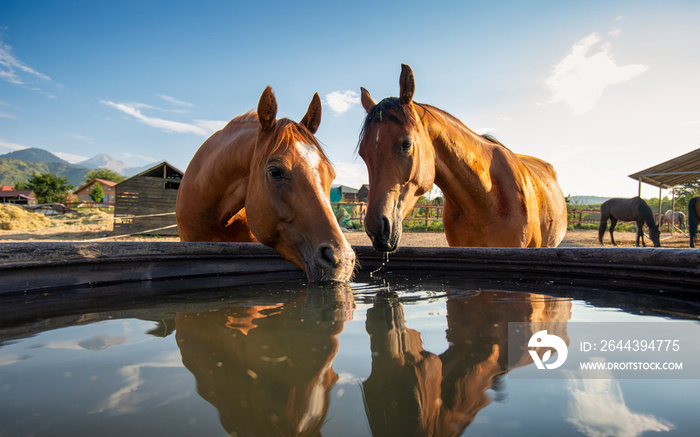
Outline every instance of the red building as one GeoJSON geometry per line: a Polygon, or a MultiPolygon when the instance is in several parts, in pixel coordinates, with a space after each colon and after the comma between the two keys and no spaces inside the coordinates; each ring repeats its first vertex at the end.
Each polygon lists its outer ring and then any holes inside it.
{"type": "Polygon", "coordinates": [[[77,197],[77,202],[89,202],[93,200],[90,197],[90,193],[95,183],[99,183],[102,187],[104,192],[104,197],[101,203],[109,205],[115,205],[115,187],[118,183],[98,178],[95,178],[90,181],[73,192],[77,197]]]}

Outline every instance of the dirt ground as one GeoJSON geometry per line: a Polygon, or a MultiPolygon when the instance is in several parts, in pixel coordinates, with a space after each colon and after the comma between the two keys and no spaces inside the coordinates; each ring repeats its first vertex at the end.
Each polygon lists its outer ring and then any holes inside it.
{"type": "MultiPolygon", "coordinates": [[[[36,229],[0,230],[0,242],[39,242],[64,241],[179,241],[178,237],[134,236],[120,237],[114,238],[111,225],[101,224],[77,224],[36,229]]],[[[447,246],[444,233],[430,232],[423,232],[419,233],[405,232],[402,237],[401,246],[421,246],[436,247],[447,246]]],[[[568,232],[560,247],[599,247],[597,239],[597,230],[578,230],[568,232]]],[[[681,234],[675,234],[672,238],[669,233],[663,233],[661,243],[663,247],[689,248],[688,236],[681,234]]],[[[369,239],[363,231],[348,231],[344,233],[350,245],[372,245],[369,239]]],[[[635,247],[635,232],[615,232],[615,238],[619,247],[635,247]]],[[[604,243],[606,247],[611,246],[609,234],[605,233],[604,243]]],[[[650,247],[652,244],[647,240],[650,247]]]]}

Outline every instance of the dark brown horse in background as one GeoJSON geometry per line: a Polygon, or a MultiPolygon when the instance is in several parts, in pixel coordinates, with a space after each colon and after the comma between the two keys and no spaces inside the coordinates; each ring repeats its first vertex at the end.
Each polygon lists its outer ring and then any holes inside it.
{"type": "Polygon", "coordinates": [[[688,207],[688,224],[690,239],[690,247],[693,248],[695,247],[695,241],[697,237],[698,224],[700,223],[700,197],[695,197],[689,200],[688,207]]]}
{"type": "Polygon", "coordinates": [[[645,247],[643,228],[645,223],[649,228],[649,236],[655,247],[660,247],[660,231],[654,220],[654,215],[650,208],[643,199],[639,197],[635,197],[630,199],[615,198],[605,201],[601,206],[601,214],[599,230],[599,241],[602,246],[603,238],[607,225],[607,221],[610,220],[610,235],[613,246],[617,246],[614,240],[613,233],[615,227],[618,221],[632,221],[636,222],[637,229],[636,240],[636,246],[639,247],[640,238],[645,247]]]}
{"type": "Polygon", "coordinates": [[[257,113],[251,112],[235,118],[204,142],[192,159],[182,180],[177,198],[176,213],[179,234],[182,241],[260,242],[271,247],[305,271],[310,281],[346,281],[353,275],[355,255],[340,229],[329,202],[330,184],[336,176],[331,164],[313,135],[320,125],[322,103],[316,93],[300,124],[285,118],[276,121],[277,101],[269,85],[260,98],[257,113]]]}
{"type": "Polygon", "coordinates": [[[444,225],[446,238],[450,246],[515,247],[555,247],[563,240],[567,227],[567,211],[564,197],[558,184],[554,168],[546,162],[534,157],[514,153],[494,139],[476,134],[455,117],[435,107],[413,101],[415,86],[413,72],[409,66],[403,64],[400,79],[400,97],[389,97],[376,104],[366,89],[362,88],[361,102],[367,113],[360,137],[359,154],[367,165],[370,187],[365,227],[375,249],[390,252],[397,249],[402,231],[402,222],[418,199],[436,183],[444,194],[444,225]]]}

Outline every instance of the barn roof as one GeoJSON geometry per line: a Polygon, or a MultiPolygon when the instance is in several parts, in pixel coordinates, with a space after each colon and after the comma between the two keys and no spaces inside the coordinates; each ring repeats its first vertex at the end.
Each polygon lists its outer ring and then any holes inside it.
{"type": "Polygon", "coordinates": [[[629,175],[630,178],[661,188],[671,188],[700,179],[700,147],[698,149],[633,174],[629,175]]]}
{"type": "Polygon", "coordinates": [[[35,199],[36,195],[33,190],[13,190],[11,191],[5,190],[0,192],[0,198],[16,198],[35,199]]]}
{"type": "Polygon", "coordinates": [[[160,177],[166,179],[180,179],[184,176],[184,172],[178,169],[167,162],[163,161],[138,174],[133,176],[127,180],[145,176],[150,177],[160,177]]]}
{"type": "Polygon", "coordinates": [[[89,186],[93,185],[96,181],[102,184],[103,186],[108,187],[112,187],[118,184],[117,183],[117,182],[110,181],[99,178],[94,178],[79,188],[73,191],[74,195],[75,194],[89,186]]]}
{"type": "Polygon", "coordinates": [[[337,190],[342,193],[356,194],[359,190],[352,187],[351,187],[343,185],[332,185],[331,188],[337,190]]]}

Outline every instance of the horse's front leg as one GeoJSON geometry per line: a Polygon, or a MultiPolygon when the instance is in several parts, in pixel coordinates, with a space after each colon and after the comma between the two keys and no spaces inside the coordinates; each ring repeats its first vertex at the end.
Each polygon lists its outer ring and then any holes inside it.
{"type": "Polygon", "coordinates": [[[646,247],[646,244],[645,244],[643,231],[644,223],[639,223],[638,221],[637,226],[636,247],[639,247],[640,237],[643,247],[646,247]]]}
{"type": "Polygon", "coordinates": [[[613,236],[613,232],[615,228],[618,220],[612,217],[610,219],[611,225],[609,231],[611,239],[613,246],[617,246],[613,236]]]}

